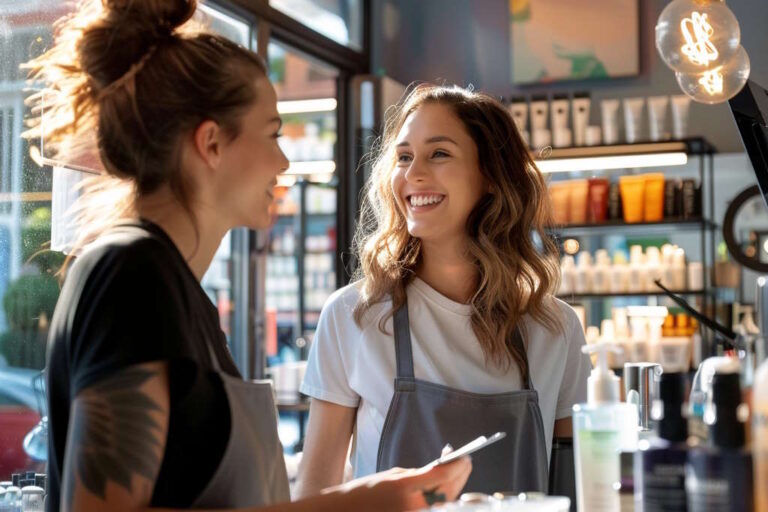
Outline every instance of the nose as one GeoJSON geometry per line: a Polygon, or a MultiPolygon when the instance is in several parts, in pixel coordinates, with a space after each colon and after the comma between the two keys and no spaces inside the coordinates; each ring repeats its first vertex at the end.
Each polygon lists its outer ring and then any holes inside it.
{"type": "Polygon", "coordinates": [[[283,173],[288,169],[290,165],[290,161],[289,160],[286,156],[282,149],[278,146],[280,154],[280,158],[281,160],[279,168],[279,174],[283,173]]]}
{"type": "Polygon", "coordinates": [[[418,158],[414,158],[411,162],[410,166],[406,169],[405,176],[406,181],[416,183],[425,181],[425,176],[427,171],[426,166],[422,165],[418,158]]]}

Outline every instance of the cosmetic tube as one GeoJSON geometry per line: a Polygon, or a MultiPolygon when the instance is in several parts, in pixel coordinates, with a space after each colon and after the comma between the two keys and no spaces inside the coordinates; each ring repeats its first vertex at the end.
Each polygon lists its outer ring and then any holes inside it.
{"type": "Polygon", "coordinates": [[[545,96],[533,96],[530,107],[531,131],[533,135],[537,130],[547,129],[547,118],[549,110],[549,104],[545,96]]]}
{"type": "Polygon", "coordinates": [[[586,224],[589,184],[587,180],[572,180],[570,183],[569,222],[573,224],[586,224]]]}
{"type": "Polygon", "coordinates": [[[570,182],[555,182],[550,184],[549,191],[553,211],[554,221],[556,225],[565,225],[569,223],[570,197],[570,182]]]}
{"type": "Polygon", "coordinates": [[[607,218],[608,200],[608,193],[610,184],[608,180],[604,178],[591,178],[589,181],[588,204],[587,221],[590,223],[600,223],[605,222],[607,218]]]}
{"type": "Polygon", "coordinates": [[[508,107],[511,115],[516,125],[519,132],[522,133],[527,130],[528,118],[528,105],[524,98],[520,97],[512,98],[512,100],[508,107]]]}
{"type": "Polygon", "coordinates": [[[627,143],[633,143],[637,142],[641,139],[642,125],[642,118],[644,98],[627,98],[623,100],[625,127],[625,139],[627,143]]]}
{"type": "Polygon", "coordinates": [[[664,214],[664,205],[665,179],[664,174],[660,173],[645,174],[644,203],[644,210],[643,217],[645,222],[659,222],[663,220],[664,214]]]}
{"type": "Polygon", "coordinates": [[[668,135],[666,131],[666,116],[669,100],[667,96],[654,96],[648,98],[649,133],[649,137],[651,141],[659,141],[668,139],[668,135]]]}
{"type": "Polygon", "coordinates": [[[589,120],[590,108],[590,99],[588,93],[576,93],[572,102],[573,130],[573,138],[574,146],[583,146],[587,144],[587,139],[586,135],[589,120]]]}
{"type": "Polygon", "coordinates": [[[608,201],[608,220],[619,220],[623,218],[623,209],[619,183],[614,182],[609,184],[608,201]]]}
{"type": "Polygon", "coordinates": [[[602,134],[603,144],[608,145],[617,144],[619,140],[619,134],[617,117],[619,108],[619,99],[607,99],[601,101],[601,112],[602,134]]]}
{"type": "Polygon", "coordinates": [[[568,128],[569,124],[569,104],[567,95],[558,94],[554,96],[550,106],[551,108],[551,127],[552,131],[568,128]]]}
{"type": "Polygon", "coordinates": [[[675,140],[681,140],[686,138],[687,134],[689,111],[691,99],[685,95],[671,96],[672,118],[672,132],[675,140]]]}
{"type": "Polygon", "coordinates": [[[644,207],[645,177],[642,175],[628,175],[619,177],[619,184],[621,195],[623,211],[623,218],[626,223],[639,223],[643,221],[644,215],[644,207]]]}

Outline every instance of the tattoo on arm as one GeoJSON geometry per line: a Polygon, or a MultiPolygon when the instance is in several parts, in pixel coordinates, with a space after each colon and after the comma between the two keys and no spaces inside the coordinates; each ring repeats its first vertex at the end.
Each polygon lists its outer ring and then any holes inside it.
{"type": "MultiPolygon", "coordinates": [[[[83,486],[96,496],[105,499],[107,482],[111,481],[131,492],[133,475],[139,475],[154,483],[159,470],[163,451],[165,430],[153,417],[153,413],[165,411],[152,397],[141,388],[148,380],[159,375],[159,371],[140,367],[131,367],[86,389],[76,397],[79,411],[75,410],[71,428],[72,467],[83,486]]],[[[69,474],[69,500],[74,498],[75,474],[69,474]]]]}

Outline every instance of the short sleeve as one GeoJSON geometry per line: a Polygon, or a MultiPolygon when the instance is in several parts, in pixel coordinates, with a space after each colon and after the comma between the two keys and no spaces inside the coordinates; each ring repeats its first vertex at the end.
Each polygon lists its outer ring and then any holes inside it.
{"type": "MultiPolygon", "coordinates": [[[[340,334],[335,315],[334,307],[341,298],[338,292],[328,302],[321,313],[310,351],[306,374],[300,389],[303,394],[322,400],[348,407],[357,407],[361,397],[350,387],[347,368],[344,357],[351,354],[342,346],[346,340],[340,334]]],[[[346,321],[353,322],[351,315],[346,321]]]]}
{"type": "Polygon", "coordinates": [[[565,337],[567,345],[567,357],[566,364],[558,395],[555,419],[567,418],[572,416],[572,406],[577,403],[586,402],[587,386],[587,379],[591,370],[591,361],[588,355],[581,352],[581,348],[585,345],[585,337],[578,318],[569,306],[566,315],[566,322],[565,337]]]}
{"type": "Polygon", "coordinates": [[[183,295],[183,279],[166,249],[159,242],[148,239],[132,246],[103,254],[87,273],[72,325],[69,345],[72,382],[72,396],[102,378],[128,366],[155,361],[194,361],[187,325],[186,304],[183,295]]]}

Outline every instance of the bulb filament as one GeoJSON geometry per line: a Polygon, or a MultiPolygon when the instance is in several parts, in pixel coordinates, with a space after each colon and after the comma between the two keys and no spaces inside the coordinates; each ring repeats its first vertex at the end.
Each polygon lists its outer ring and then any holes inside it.
{"type": "Polygon", "coordinates": [[[681,22],[681,31],[686,44],[681,47],[681,52],[688,57],[691,62],[695,65],[706,66],[710,62],[718,58],[718,51],[711,40],[714,30],[708,22],[706,13],[692,12],[691,18],[684,18],[681,22]]]}

